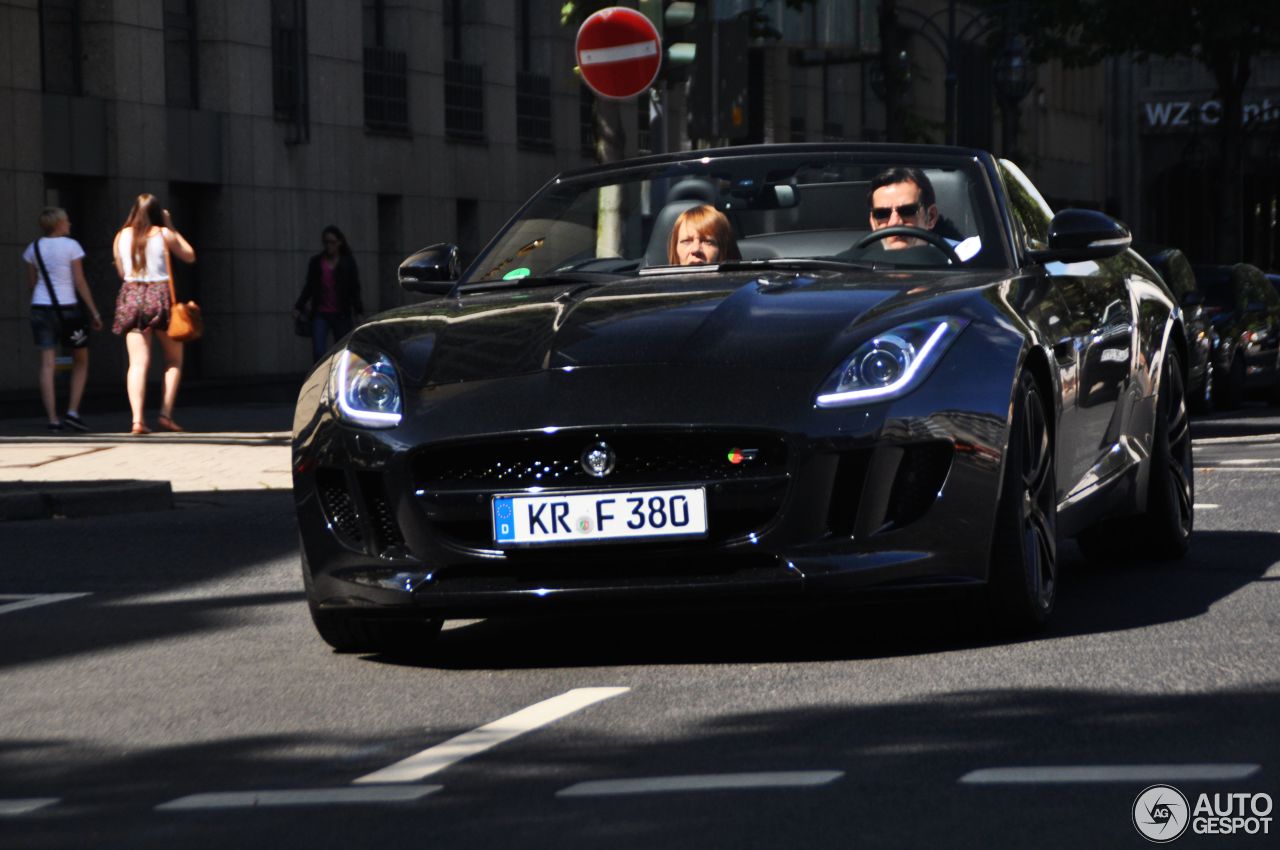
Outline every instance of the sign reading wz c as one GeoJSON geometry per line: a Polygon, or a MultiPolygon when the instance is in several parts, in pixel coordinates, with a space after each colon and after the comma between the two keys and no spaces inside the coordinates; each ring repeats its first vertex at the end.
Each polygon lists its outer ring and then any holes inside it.
{"type": "MultiPolygon", "coordinates": [[[[1171,131],[1198,126],[1217,127],[1223,122],[1223,107],[1221,101],[1213,99],[1199,102],[1190,100],[1149,102],[1142,104],[1142,129],[1150,131],[1171,131]]],[[[1269,97],[1260,101],[1244,104],[1242,125],[1246,127],[1253,125],[1275,122],[1280,119],[1280,103],[1273,102],[1269,97]]]]}

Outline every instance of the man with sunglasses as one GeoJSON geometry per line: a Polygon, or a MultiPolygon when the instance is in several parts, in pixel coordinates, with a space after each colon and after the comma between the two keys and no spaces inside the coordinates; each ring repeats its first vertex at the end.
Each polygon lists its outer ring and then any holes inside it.
{"type": "MultiPolygon", "coordinates": [[[[938,210],[933,185],[922,169],[898,166],[887,169],[874,177],[868,194],[870,227],[873,231],[893,226],[910,226],[928,230],[938,228],[941,217],[938,210]]],[[[980,244],[978,237],[953,239],[951,233],[940,232],[962,260],[968,259],[978,252],[980,244]]],[[[904,236],[889,236],[879,242],[883,250],[898,250],[925,244],[921,239],[904,236]]]]}

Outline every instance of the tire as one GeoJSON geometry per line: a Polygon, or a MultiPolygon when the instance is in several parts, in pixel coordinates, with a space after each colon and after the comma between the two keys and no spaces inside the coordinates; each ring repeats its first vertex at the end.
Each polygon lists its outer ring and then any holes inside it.
{"type": "Polygon", "coordinates": [[[411,657],[423,653],[433,644],[443,625],[443,620],[417,619],[393,619],[344,611],[325,610],[318,607],[313,597],[314,592],[306,550],[299,539],[299,547],[301,564],[310,615],[314,626],[320,637],[338,653],[375,653],[401,657],[411,657]]]}
{"type": "Polygon", "coordinates": [[[1156,410],[1145,511],[1137,516],[1110,520],[1080,535],[1078,542],[1087,559],[1099,561],[1127,560],[1166,561],[1181,559],[1188,549],[1194,525],[1194,489],[1192,445],[1183,378],[1179,359],[1175,353],[1165,359],[1156,410]]]}
{"type": "Polygon", "coordinates": [[[1222,410],[1234,410],[1240,407],[1244,399],[1245,383],[1245,365],[1242,357],[1238,355],[1233,358],[1227,375],[1216,381],[1214,403],[1216,407],[1222,410]]]}
{"type": "Polygon", "coordinates": [[[1023,633],[1037,630],[1047,622],[1056,600],[1058,566],[1056,545],[1057,501],[1053,443],[1048,424],[1048,407],[1036,382],[1028,371],[1020,375],[1013,402],[1013,412],[997,513],[987,591],[988,610],[994,624],[1001,630],[1023,633]]]}
{"type": "Polygon", "coordinates": [[[1194,488],[1192,444],[1181,365],[1177,355],[1171,353],[1165,360],[1157,411],[1152,450],[1146,513],[1139,517],[1133,532],[1134,538],[1145,541],[1140,554],[1148,560],[1180,560],[1188,550],[1194,525],[1194,488]]]}
{"type": "Polygon", "coordinates": [[[375,653],[398,657],[412,657],[421,654],[432,646],[442,627],[441,620],[413,619],[405,620],[362,617],[345,612],[323,611],[312,606],[310,612],[315,627],[321,638],[335,650],[344,653],[375,653]]]}

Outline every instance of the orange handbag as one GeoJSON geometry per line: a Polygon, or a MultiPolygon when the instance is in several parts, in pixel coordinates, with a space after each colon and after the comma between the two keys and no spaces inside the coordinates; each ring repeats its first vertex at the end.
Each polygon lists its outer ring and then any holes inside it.
{"type": "Polygon", "coordinates": [[[171,301],[171,308],[167,334],[173,341],[183,342],[199,340],[203,333],[203,321],[201,309],[194,301],[177,302],[174,286],[171,262],[168,250],[166,246],[165,258],[171,301]]]}

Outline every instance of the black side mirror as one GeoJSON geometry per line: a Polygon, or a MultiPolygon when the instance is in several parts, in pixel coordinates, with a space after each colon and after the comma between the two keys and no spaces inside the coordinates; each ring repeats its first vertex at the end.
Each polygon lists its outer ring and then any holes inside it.
{"type": "Polygon", "coordinates": [[[400,264],[398,271],[399,284],[405,291],[431,295],[444,295],[452,290],[461,273],[461,266],[458,247],[452,244],[439,243],[424,248],[411,255],[400,264]]]}
{"type": "Polygon", "coordinates": [[[1058,261],[1067,263],[1108,258],[1119,255],[1129,248],[1132,241],[1131,233],[1123,224],[1100,212],[1082,209],[1065,209],[1054,216],[1050,224],[1047,248],[1029,252],[1031,260],[1042,263],[1058,261]]]}

